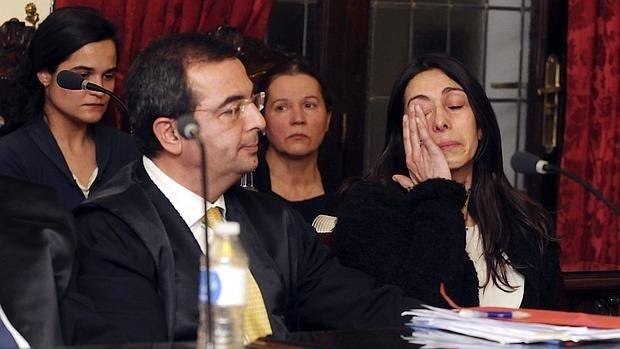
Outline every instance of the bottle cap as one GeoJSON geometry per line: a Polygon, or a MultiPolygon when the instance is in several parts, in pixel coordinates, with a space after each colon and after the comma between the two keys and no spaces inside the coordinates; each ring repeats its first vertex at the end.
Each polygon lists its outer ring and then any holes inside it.
{"type": "Polygon", "coordinates": [[[223,235],[230,236],[239,235],[240,231],[240,226],[238,222],[231,221],[227,221],[225,222],[221,222],[216,224],[214,228],[214,232],[219,235],[223,235]]]}

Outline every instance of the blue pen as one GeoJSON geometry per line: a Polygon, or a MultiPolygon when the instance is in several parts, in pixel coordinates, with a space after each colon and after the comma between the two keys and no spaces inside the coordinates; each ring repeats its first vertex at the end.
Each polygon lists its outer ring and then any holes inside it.
{"type": "Polygon", "coordinates": [[[461,309],[458,313],[460,317],[471,318],[487,318],[510,319],[520,319],[527,318],[531,316],[529,313],[522,311],[478,311],[470,309],[461,309]]]}

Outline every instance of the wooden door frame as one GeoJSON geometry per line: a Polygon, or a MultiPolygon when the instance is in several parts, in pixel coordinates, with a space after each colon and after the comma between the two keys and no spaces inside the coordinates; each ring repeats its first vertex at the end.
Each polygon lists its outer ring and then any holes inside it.
{"type": "Polygon", "coordinates": [[[370,0],[322,0],[321,8],[319,68],[329,87],[334,101],[330,129],[326,141],[328,150],[323,153],[328,157],[327,162],[338,162],[338,166],[334,166],[339,173],[327,174],[344,178],[362,175],[363,168],[364,130],[366,111],[368,71],[368,43],[370,4],[370,0]]]}
{"type": "MultiPolygon", "coordinates": [[[[566,75],[566,42],[567,16],[568,6],[566,0],[539,0],[532,1],[529,64],[527,97],[528,101],[526,124],[526,135],[525,150],[559,165],[563,141],[566,75]],[[559,114],[557,133],[557,147],[550,153],[546,155],[542,142],[542,119],[544,98],[537,93],[537,89],[544,86],[545,80],[545,62],[549,54],[558,55],[561,66],[561,83],[562,89],[560,93],[559,114]]],[[[524,177],[528,195],[539,202],[553,214],[557,209],[557,200],[559,177],[550,175],[530,175],[524,177]]]]}

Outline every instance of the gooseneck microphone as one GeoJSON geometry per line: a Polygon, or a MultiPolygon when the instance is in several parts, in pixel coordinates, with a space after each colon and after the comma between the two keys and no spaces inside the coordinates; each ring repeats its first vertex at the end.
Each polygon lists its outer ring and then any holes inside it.
{"type": "MultiPolygon", "coordinates": [[[[210,292],[211,288],[208,233],[205,220],[205,251],[200,260],[199,291],[199,323],[197,339],[197,343],[206,342],[208,349],[214,349],[212,320],[211,297],[210,292]],[[202,337],[205,329],[203,327],[206,323],[206,338],[202,337]]],[[[206,216],[208,204],[207,193],[207,176],[206,167],[207,169],[206,150],[205,146],[200,136],[200,127],[194,118],[190,115],[180,116],[177,120],[177,129],[183,138],[191,140],[195,140],[199,147],[201,156],[201,188],[203,200],[203,205],[206,221],[206,216]]],[[[201,348],[200,343],[197,347],[201,348]]]]}
{"type": "Polygon", "coordinates": [[[561,174],[573,180],[582,186],[591,193],[617,215],[620,216],[620,208],[603,195],[603,194],[584,179],[573,173],[548,162],[533,154],[526,152],[516,152],[511,159],[511,165],[514,171],[525,174],[561,174]]]}
{"type": "Polygon", "coordinates": [[[525,174],[540,174],[555,173],[559,172],[559,168],[545,160],[543,160],[539,157],[533,154],[526,152],[517,152],[512,156],[511,161],[511,165],[514,171],[525,174]]]}
{"type": "Polygon", "coordinates": [[[187,115],[177,118],[177,128],[183,138],[188,139],[195,139],[200,141],[199,134],[199,126],[196,121],[192,116],[187,115]]]}
{"type": "Polygon", "coordinates": [[[64,70],[58,73],[56,81],[59,86],[65,89],[72,90],[87,90],[104,93],[112,98],[119,106],[122,110],[125,115],[128,115],[128,111],[121,99],[112,92],[96,84],[90,82],[79,75],[71,71],[67,70],[64,70]]]}

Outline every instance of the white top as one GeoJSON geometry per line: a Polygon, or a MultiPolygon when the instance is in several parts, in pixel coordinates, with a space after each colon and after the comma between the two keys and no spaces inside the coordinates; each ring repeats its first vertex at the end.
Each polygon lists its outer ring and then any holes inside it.
{"type": "Polygon", "coordinates": [[[90,188],[95,180],[98,174],[98,167],[96,167],[93,172],[92,172],[88,182],[86,185],[82,185],[78,180],[76,176],[72,174],[73,178],[75,181],[77,185],[81,190],[86,199],[88,197],[90,190],[90,188]]]}
{"type": "Polygon", "coordinates": [[[0,321],[5,327],[9,332],[15,342],[19,348],[23,349],[24,348],[28,349],[30,346],[29,344],[19,332],[14,328],[5,314],[1,306],[0,307],[0,321]]]}
{"type": "MultiPolygon", "coordinates": [[[[479,300],[480,306],[495,306],[513,308],[519,308],[523,298],[524,292],[524,279],[523,275],[516,271],[511,266],[507,266],[506,271],[509,284],[517,288],[511,292],[507,292],[501,289],[491,281],[483,288],[479,288],[479,300]]],[[[484,285],[486,278],[487,266],[483,254],[483,244],[477,224],[476,226],[470,227],[466,227],[466,245],[465,249],[473,263],[476,271],[480,286],[484,285]]]]}
{"type": "MultiPolygon", "coordinates": [[[[156,166],[154,162],[143,155],[143,163],[147,173],[150,178],[178,212],[193,234],[203,253],[205,252],[205,229],[209,235],[209,241],[211,241],[213,234],[211,228],[206,228],[203,219],[205,215],[203,204],[203,198],[183,186],[167,175],[160,169],[156,166]]],[[[207,209],[215,206],[220,208],[224,217],[226,208],[224,198],[225,197],[221,196],[213,203],[207,202],[207,209]]]]}

